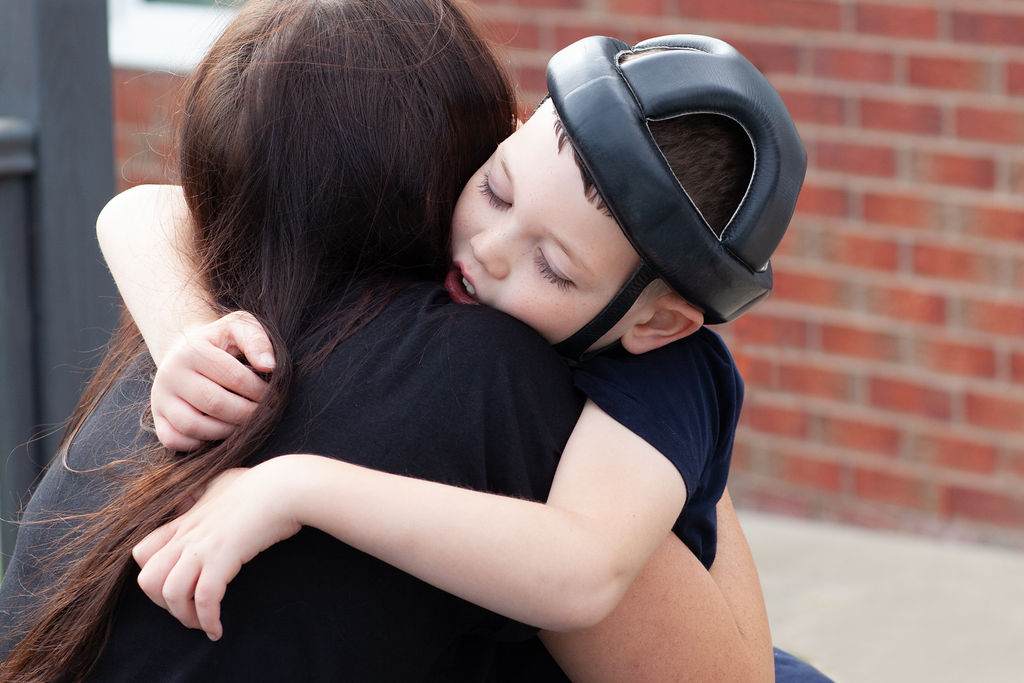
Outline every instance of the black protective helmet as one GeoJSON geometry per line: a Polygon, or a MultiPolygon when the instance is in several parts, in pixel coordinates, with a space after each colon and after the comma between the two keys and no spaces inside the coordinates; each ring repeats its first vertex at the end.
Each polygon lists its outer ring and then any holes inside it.
{"type": "Polygon", "coordinates": [[[790,221],[806,170],[806,154],[794,125],[778,93],[751,63],[724,41],[697,35],[672,35],[645,40],[632,48],[618,39],[599,36],[583,39],[554,54],[547,67],[547,83],[551,99],[571,142],[602,199],[642,259],[641,266],[607,307],[582,329],[556,347],[567,356],[578,357],[620,320],[649,282],[660,277],[682,297],[702,310],[708,324],[733,320],[769,293],[772,286],[771,257],[790,221]],[[753,146],[754,168],[750,183],[737,210],[719,236],[711,229],[677,180],[653,138],[647,123],[695,113],[724,115],[736,121],[747,132],[753,146]],[[624,53],[654,53],[622,63],[624,53]]]}

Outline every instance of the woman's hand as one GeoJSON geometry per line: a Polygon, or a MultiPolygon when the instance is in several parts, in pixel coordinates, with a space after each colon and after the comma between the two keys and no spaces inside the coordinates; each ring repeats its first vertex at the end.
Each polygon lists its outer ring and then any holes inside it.
{"type": "Polygon", "coordinates": [[[151,405],[157,437],[163,445],[173,450],[184,451],[196,449],[205,441],[224,439],[252,414],[266,390],[267,382],[253,371],[271,372],[275,363],[272,345],[260,323],[249,313],[239,311],[228,314],[213,322],[192,329],[168,352],[157,370],[151,392],[151,405]],[[251,367],[244,365],[238,357],[244,357],[251,367]]]}
{"type": "Polygon", "coordinates": [[[153,602],[167,610],[185,626],[203,630],[211,640],[218,640],[223,632],[220,620],[220,605],[228,584],[237,574],[243,565],[263,550],[297,533],[301,528],[283,494],[290,466],[286,456],[270,460],[250,469],[242,468],[229,470],[217,476],[190,510],[175,520],[156,529],[133,548],[132,555],[141,568],[138,578],[139,586],[153,602]]]}

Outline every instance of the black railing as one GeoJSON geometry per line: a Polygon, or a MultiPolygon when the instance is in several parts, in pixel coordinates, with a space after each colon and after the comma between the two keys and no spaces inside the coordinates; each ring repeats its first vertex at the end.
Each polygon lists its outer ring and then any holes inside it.
{"type": "Polygon", "coordinates": [[[115,295],[96,246],[94,224],[96,215],[113,192],[112,114],[109,64],[106,43],[106,0],[3,0],[0,4],[0,288],[0,315],[5,324],[0,340],[0,516],[4,520],[0,535],[4,563],[13,546],[16,520],[32,484],[55,450],[59,434],[52,433],[74,407],[87,367],[114,327],[115,295]]]}
{"type": "MultiPolygon", "coordinates": [[[[23,119],[0,119],[0,214],[3,218],[2,245],[0,249],[0,317],[5,323],[5,333],[0,336],[0,367],[4,380],[0,394],[0,479],[3,520],[12,520],[18,511],[19,502],[39,471],[38,461],[29,450],[16,447],[16,442],[26,440],[32,432],[36,417],[35,384],[30,360],[32,356],[32,321],[29,232],[26,228],[30,221],[29,191],[31,179],[36,171],[35,134],[31,125],[23,119]]],[[[0,532],[6,556],[13,537],[8,524],[0,532]]]]}

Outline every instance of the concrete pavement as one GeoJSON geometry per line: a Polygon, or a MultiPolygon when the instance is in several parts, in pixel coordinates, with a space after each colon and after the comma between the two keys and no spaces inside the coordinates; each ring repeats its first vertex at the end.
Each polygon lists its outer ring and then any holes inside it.
{"type": "Polygon", "coordinates": [[[995,548],[742,511],[738,514],[755,556],[765,594],[775,644],[815,664],[838,683],[1024,683],[1024,553],[995,548]]]}

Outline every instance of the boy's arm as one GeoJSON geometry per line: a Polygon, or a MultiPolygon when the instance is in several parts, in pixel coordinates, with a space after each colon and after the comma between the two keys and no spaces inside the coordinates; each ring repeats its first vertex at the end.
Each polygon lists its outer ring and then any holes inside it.
{"type": "Polygon", "coordinates": [[[159,365],[167,351],[188,327],[214,320],[218,316],[210,308],[193,273],[188,248],[191,224],[181,187],[166,185],[143,185],[124,191],[109,201],[97,218],[97,234],[102,252],[123,299],[139,329],[155,362],[159,365]]]}
{"type": "Polygon", "coordinates": [[[252,413],[265,390],[265,381],[235,359],[244,354],[253,368],[265,372],[272,370],[274,362],[270,341],[252,317],[238,311],[216,321],[217,315],[207,303],[193,269],[188,247],[192,225],[180,186],[146,185],[129,189],[110,200],[97,219],[97,234],[101,249],[125,303],[159,368],[153,394],[153,415],[158,439],[170,449],[184,451],[198,447],[205,440],[223,439],[252,413]],[[163,362],[175,348],[185,349],[174,356],[166,369],[163,362]]]}
{"type": "Polygon", "coordinates": [[[197,507],[147,538],[135,552],[143,568],[139,581],[148,594],[188,625],[202,624],[207,632],[219,632],[218,618],[200,618],[194,611],[221,599],[223,588],[244,562],[281,538],[279,530],[312,526],[444,590],[519,621],[555,630],[580,629],[597,623],[612,611],[643,565],[668,534],[685,500],[685,488],[676,468],[654,448],[588,402],[562,456],[547,504],[506,497],[375,471],[328,458],[306,455],[280,456],[251,469],[235,480],[237,486],[220,488],[204,496],[197,507]]]}
{"type": "MultiPolygon", "coordinates": [[[[719,553],[710,574],[678,539],[670,535],[661,545],[611,615],[596,626],[573,633],[543,632],[540,637],[573,680],[604,681],[728,680],[772,681],[772,654],[763,602],[752,560],[727,495],[719,506],[719,553]]],[[[267,498],[283,491],[299,491],[306,507],[342,509],[347,503],[372,510],[378,519],[389,519],[390,504],[376,508],[363,494],[373,491],[378,481],[398,481],[396,492],[410,504],[399,511],[408,520],[424,512],[415,501],[422,485],[439,491],[450,487],[391,475],[316,456],[279,456],[251,470],[233,470],[221,476],[188,514],[153,533],[134,552],[143,568],[138,581],[148,595],[188,626],[205,629],[212,639],[220,638],[219,604],[228,580],[260,550],[297,532],[304,514],[282,504],[267,505],[267,498]],[[244,545],[258,535],[263,539],[255,546],[244,545]],[[184,545],[167,541],[186,540],[184,545]]],[[[414,574],[461,595],[454,556],[462,553],[460,538],[481,531],[500,536],[502,530],[487,529],[487,518],[462,516],[467,510],[456,500],[453,507],[458,519],[444,521],[448,529],[425,540],[414,529],[390,538],[392,546],[381,558],[407,570],[410,557],[419,556],[413,564],[427,561],[414,574]]],[[[379,523],[372,528],[347,533],[336,526],[330,533],[352,539],[355,546],[369,551],[380,535],[379,523]]],[[[489,578],[499,583],[503,569],[518,573],[517,556],[504,549],[494,549],[504,562],[489,578]]],[[[543,583],[520,587],[523,601],[545,591],[543,583]]],[[[468,497],[501,498],[455,488],[468,497]]],[[[450,502],[437,499],[432,502],[444,511],[450,502]]]]}
{"type": "Polygon", "coordinates": [[[710,574],[676,536],[670,536],[655,553],[612,614],[595,627],[571,633],[540,632],[541,639],[570,679],[614,683],[621,681],[705,681],[714,680],[772,682],[774,669],[771,641],[761,590],[753,561],[727,492],[718,506],[718,552],[710,574]]]}

